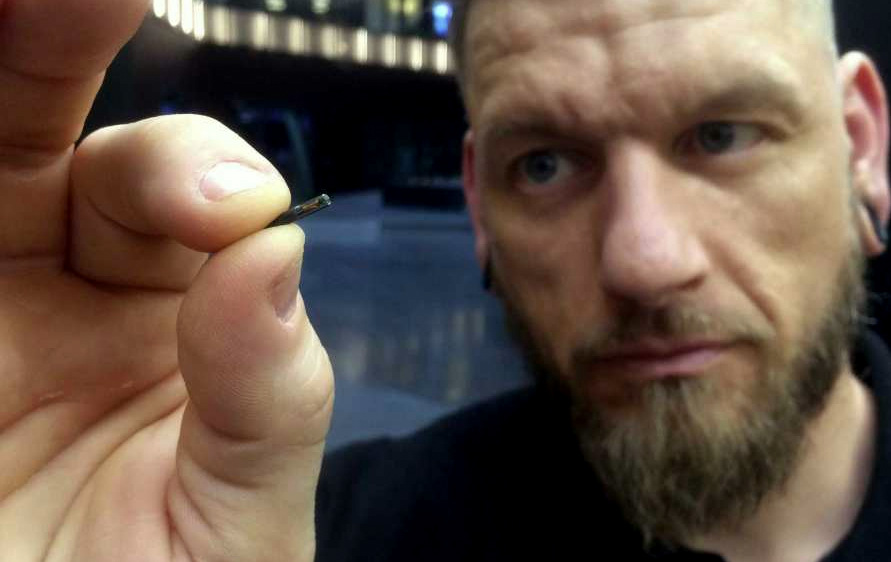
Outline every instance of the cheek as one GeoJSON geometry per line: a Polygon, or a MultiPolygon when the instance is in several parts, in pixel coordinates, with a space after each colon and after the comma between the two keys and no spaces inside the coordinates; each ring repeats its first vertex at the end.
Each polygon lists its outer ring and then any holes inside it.
{"type": "Polygon", "coordinates": [[[799,159],[799,166],[773,167],[740,193],[732,208],[728,207],[723,224],[733,225],[732,235],[725,229],[713,233],[713,243],[722,262],[720,266],[730,277],[729,283],[738,287],[773,327],[776,334],[775,349],[786,362],[807,339],[834,298],[842,269],[847,265],[855,239],[845,172],[837,166],[833,169],[831,156],[821,159],[817,158],[799,159]]]}
{"type": "Polygon", "coordinates": [[[568,373],[573,341],[578,341],[578,334],[593,319],[598,318],[602,300],[596,281],[595,245],[593,239],[593,222],[585,212],[577,212],[576,216],[566,215],[559,220],[537,221],[534,217],[510,216],[490,225],[493,261],[503,299],[520,314],[548,361],[558,368],[561,373],[568,373]]]}

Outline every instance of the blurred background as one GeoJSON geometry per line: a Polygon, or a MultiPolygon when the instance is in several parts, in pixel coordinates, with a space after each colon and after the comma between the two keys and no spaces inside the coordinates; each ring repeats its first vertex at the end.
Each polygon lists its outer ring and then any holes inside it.
{"type": "MultiPolygon", "coordinates": [[[[84,131],[161,114],[190,112],[212,115],[246,138],[274,164],[289,182],[295,203],[324,192],[333,196],[333,207],[301,222],[308,236],[302,286],[310,317],[330,354],[337,378],[337,398],[329,448],[373,436],[406,434],[452,410],[528,383],[521,362],[504,330],[499,304],[482,290],[460,183],[461,143],[466,123],[446,41],[454,3],[448,0],[153,0],[152,10],[138,33],[112,65],[84,131]]],[[[886,0],[842,0],[836,2],[842,48],[867,50],[877,61],[885,77],[891,78],[891,3],[886,0]]],[[[871,263],[872,311],[876,329],[886,338],[891,332],[891,304],[888,257],[871,263]]]]}

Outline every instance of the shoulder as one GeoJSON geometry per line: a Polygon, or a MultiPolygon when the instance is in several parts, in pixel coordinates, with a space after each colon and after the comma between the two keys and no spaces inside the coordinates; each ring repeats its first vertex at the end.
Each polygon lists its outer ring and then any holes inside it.
{"type": "Polygon", "coordinates": [[[449,415],[413,435],[398,439],[382,439],[351,445],[330,454],[324,460],[317,498],[318,560],[446,560],[478,550],[494,529],[491,520],[498,510],[498,498],[510,495],[515,489],[508,481],[513,479],[508,469],[516,464],[518,435],[525,435],[536,401],[533,390],[522,390],[507,394],[449,415]]]}

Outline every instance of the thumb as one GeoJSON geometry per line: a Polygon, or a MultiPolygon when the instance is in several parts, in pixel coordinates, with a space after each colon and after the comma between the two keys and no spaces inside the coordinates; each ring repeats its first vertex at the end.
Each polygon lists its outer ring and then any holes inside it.
{"type": "Polygon", "coordinates": [[[311,561],[314,548],[314,497],[333,401],[333,376],[328,358],[305,314],[302,298],[297,292],[304,240],[302,231],[294,225],[260,231],[214,255],[198,275],[182,304],[178,326],[180,366],[191,398],[182,425],[177,461],[177,474],[170,491],[169,504],[174,525],[194,558],[205,559],[311,561]]]}

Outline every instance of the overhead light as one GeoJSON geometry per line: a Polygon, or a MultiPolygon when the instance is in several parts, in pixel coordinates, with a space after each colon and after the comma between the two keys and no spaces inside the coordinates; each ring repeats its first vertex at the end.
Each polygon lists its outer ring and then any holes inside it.
{"type": "Polygon", "coordinates": [[[232,39],[231,23],[229,17],[230,13],[227,7],[219,5],[211,6],[210,23],[210,37],[217,43],[223,45],[227,45],[231,43],[232,39]]]}
{"type": "Polygon", "coordinates": [[[248,44],[256,49],[263,50],[268,48],[269,40],[269,17],[266,13],[254,12],[250,18],[248,44]]]}
{"type": "Polygon", "coordinates": [[[434,48],[434,67],[435,71],[441,74],[446,74],[449,70],[449,61],[450,63],[448,45],[443,41],[439,41],[434,48]]]}
{"type": "Polygon", "coordinates": [[[383,36],[382,49],[382,61],[385,66],[392,67],[396,66],[398,62],[398,52],[399,40],[394,34],[387,34],[383,36]]]}
{"type": "Polygon", "coordinates": [[[327,14],[330,10],[331,0],[312,0],[311,5],[312,12],[318,15],[322,15],[327,14]]]}
{"type": "Polygon", "coordinates": [[[441,37],[447,36],[450,24],[453,14],[453,9],[451,3],[443,0],[438,0],[433,4],[432,11],[434,30],[437,35],[441,37]]]}
{"type": "Polygon", "coordinates": [[[192,34],[194,27],[194,7],[193,0],[182,0],[181,25],[182,31],[187,34],[192,34]]]}
{"type": "Polygon", "coordinates": [[[293,54],[302,54],[308,52],[309,48],[309,40],[308,38],[309,32],[307,24],[303,20],[296,18],[291,18],[288,24],[287,33],[287,51],[293,54]]]}
{"type": "Polygon", "coordinates": [[[321,35],[320,33],[322,55],[328,58],[334,58],[337,54],[337,35],[333,26],[326,26],[321,29],[321,35]]]}
{"type": "Polygon", "coordinates": [[[196,39],[200,41],[204,40],[206,32],[205,27],[205,17],[204,4],[203,0],[196,0],[194,7],[194,29],[193,34],[196,39]]]}
{"type": "Polygon", "coordinates": [[[353,57],[356,62],[367,63],[369,59],[369,35],[367,30],[361,28],[354,31],[353,48],[353,57]]]}
{"type": "Polygon", "coordinates": [[[281,12],[287,9],[287,0],[265,0],[265,5],[267,10],[273,12],[281,12]]]}
{"type": "Polygon", "coordinates": [[[409,44],[409,61],[410,67],[414,70],[422,70],[424,63],[424,44],[422,39],[412,38],[409,44]]]}
{"type": "Polygon", "coordinates": [[[167,18],[170,25],[174,27],[179,27],[181,20],[181,7],[180,0],[168,0],[167,5],[167,18]]]}
{"type": "Polygon", "coordinates": [[[407,16],[411,17],[416,16],[420,12],[421,8],[421,4],[420,0],[404,0],[403,5],[403,13],[407,16]]]}
{"type": "MultiPolygon", "coordinates": [[[[428,41],[416,36],[403,37],[393,33],[375,34],[364,28],[349,28],[320,21],[316,22],[304,20],[290,15],[278,15],[264,9],[256,10],[234,9],[215,0],[150,0],[154,10],[172,26],[197,40],[223,46],[247,46],[257,50],[298,54],[320,55],[331,60],[351,60],[358,63],[448,74],[454,70],[447,43],[442,40],[428,41]]],[[[437,0],[431,6],[431,15],[439,18],[450,13],[452,2],[437,0]]],[[[311,0],[314,11],[324,14],[331,9],[332,0],[311,0]]],[[[411,11],[416,0],[383,0],[411,11]]],[[[265,0],[263,5],[269,5],[277,0],[265,0]]],[[[278,0],[288,5],[288,0],[278,0]]]]}
{"type": "Polygon", "coordinates": [[[453,8],[449,2],[441,0],[438,0],[434,2],[432,9],[433,16],[440,18],[447,19],[451,17],[453,12],[453,8]]]}

